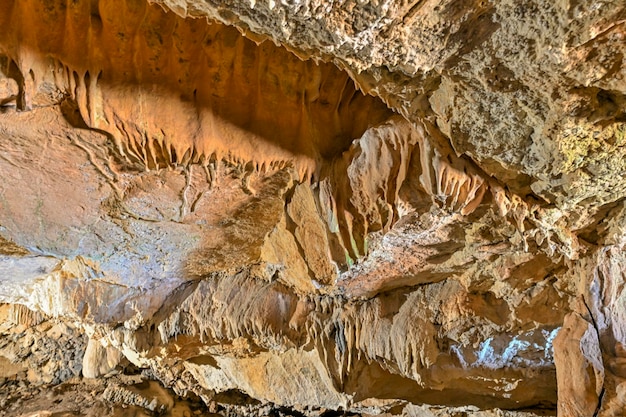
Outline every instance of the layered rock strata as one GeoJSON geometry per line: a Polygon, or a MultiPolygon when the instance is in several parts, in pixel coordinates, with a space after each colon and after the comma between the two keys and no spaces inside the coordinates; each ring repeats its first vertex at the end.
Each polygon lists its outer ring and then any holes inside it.
{"type": "MultiPolygon", "coordinates": [[[[0,363],[6,364],[0,382],[19,391],[18,380],[35,387],[63,383],[89,388],[94,378],[111,382],[91,389],[103,404],[122,404],[138,413],[178,415],[197,411],[236,415],[499,415],[620,416],[625,408],[624,183],[626,7],[617,2],[461,2],[446,0],[351,2],[247,2],[106,0],[30,0],[0,4],[0,293],[0,363]]],[[[113,405],[93,405],[92,413],[114,415],[113,405]]],[[[14,399],[0,397],[8,413],[17,413],[14,399]]]]}

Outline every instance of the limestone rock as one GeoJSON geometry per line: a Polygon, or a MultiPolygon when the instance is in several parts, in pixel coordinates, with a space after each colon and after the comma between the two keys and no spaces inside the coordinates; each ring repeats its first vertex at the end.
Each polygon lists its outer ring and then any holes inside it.
{"type": "Polygon", "coordinates": [[[9,317],[3,321],[3,325],[0,329],[0,357],[3,361],[8,361],[10,366],[3,371],[8,373],[3,378],[12,377],[13,372],[23,369],[22,379],[34,384],[59,384],[80,374],[82,366],[82,359],[86,342],[84,333],[70,323],[51,321],[19,305],[14,305],[10,307],[9,317]]]}
{"type": "Polygon", "coordinates": [[[570,313],[564,320],[563,328],[559,332],[554,342],[555,356],[559,394],[558,416],[593,416],[599,407],[600,397],[603,392],[604,371],[598,338],[595,328],[591,324],[575,313],[570,313]]]}
{"type": "Polygon", "coordinates": [[[82,363],[82,373],[85,378],[97,378],[109,374],[119,364],[121,357],[120,353],[116,348],[103,346],[100,342],[94,339],[89,339],[85,351],[82,363]]]}
{"type": "Polygon", "coordinates": [[[318,416],[621,416],[626,408],[626,205],[626,138],[626,7],[621,1],[526,1],[380,0],[362,1],[186,0],[6,0],[0,6],[0,303],[0,415],[76,413],[127,415],[318,416]]]}

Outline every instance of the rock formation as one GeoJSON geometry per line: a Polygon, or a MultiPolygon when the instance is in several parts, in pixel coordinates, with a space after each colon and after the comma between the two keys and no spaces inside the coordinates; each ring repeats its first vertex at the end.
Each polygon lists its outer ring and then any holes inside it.
{"type": "Polygon", "coordinates": [[[0,416],[105,415],[339,416],[623,416],[626,412],[626,4],[614,1],[291,0],[4,0],[0,6],[0,363],[0,416]]]}

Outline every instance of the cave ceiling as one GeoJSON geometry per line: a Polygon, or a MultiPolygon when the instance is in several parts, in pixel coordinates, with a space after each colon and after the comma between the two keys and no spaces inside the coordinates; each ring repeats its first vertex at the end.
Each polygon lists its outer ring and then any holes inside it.
{"type": "MultiPolygon", "coordinates": [[[[102,400],[175,416],[175,400],[163,400],[158,410],[141,402],[137,386],[110,385],[110,375],[144,375],[143,389],[195,399],[221,415],[327,415],[325,409],[362,415],[443,416],[621,416],[626,408],[626,297],[624,290],[626,229],[626,5],[619,1],[275,0],[4,0],[0,6],[0,304],[0,364],[9,363],[0,380],[26,373],[29,385],[59,384],[73,377],[102,382],[102,400]],[[44,340],[57,355],[19,346],[27,340],[44,340]]],[[[18,404],[0,395],[0,409],[18,404]]]]}

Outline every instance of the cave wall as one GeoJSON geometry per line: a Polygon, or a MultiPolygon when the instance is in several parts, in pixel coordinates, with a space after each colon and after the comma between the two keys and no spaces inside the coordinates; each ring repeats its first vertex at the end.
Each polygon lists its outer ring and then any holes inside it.
{"type": "MultiPolygon", "coordinates": [[[[138,1],[30,0],[0,4],[0,250],[0,300],[4,310],[0,356],[10,363],[4,379],[47,362],[46,373],[28,372],[29,384],[54,384],[79,376],[100,379],[134,368],[183,397],[195,396],[218,412],[265,415],[267,406],[317,416],[326,410],[393,415],[505,415],[619,416],[625,407],[624,200],[625,78],[623,60],[626,8],[617,2],[460,2],[456,1],[286,2],[138,1]],[[56,356],[24,351],[35,338],[71,353],[56,356]]],[[[165,401],[162,412],[172,412],[173,403],[165,401]]],[[[107,401],[120,397],[108,390],[107,401]]]]}

